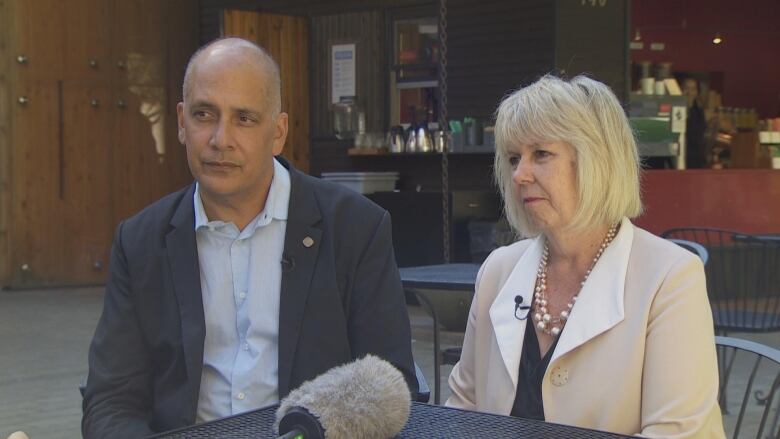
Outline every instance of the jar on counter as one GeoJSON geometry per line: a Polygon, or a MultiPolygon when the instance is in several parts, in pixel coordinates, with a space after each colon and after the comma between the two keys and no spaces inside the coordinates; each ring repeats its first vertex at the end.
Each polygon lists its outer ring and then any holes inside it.
{"type": "Polygon", "coordinates": [[[353,139],[359,131],[359,116],[361,109],[357,97],[353,96],[342,96],[338,103],[333,104],[333,128],[335,136],[339,139],[353,139]]]}

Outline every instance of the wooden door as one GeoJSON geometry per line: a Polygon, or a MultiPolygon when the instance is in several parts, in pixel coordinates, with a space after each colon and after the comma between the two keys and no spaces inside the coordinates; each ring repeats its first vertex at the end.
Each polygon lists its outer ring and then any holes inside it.
{"type": "Polygon", "coordinates": [[[64,8],[62,0],[39,0],[33,1],[17,0],[10,3],[10,12],[13,17],[11,41],[12,41],[14,55],[17,59],[17,77],[26,80],[47,80],[56,81],[61,79],[64,66],[66,51],[64,33],[66,23],[63,19],[64,8]]]}
{"type": "Polygon", "coordinates": [[[107,147],[111,114],[103,109],[109,94],[109,75],[99,68],[105,63],[109,51],[107,9],[102,0],[74,0],[67,3],[51,0],[17,1],[11,5],[14,22],[11,39],[12,51],[24,57],[13,65],[10,91],[15,101],[11,116],[12,201],[11,206],[11,285],[28,287],[52,285],[91,284],[102,282],[111,238],[108,194],[107,147]]]}
{"type": "Polygon", "coordinates": [[[223,29],[226,36],[237,36],[255,42],[266,50],[279,64],[282,83],[282,111],[289,114],[289,131],[282,155],[296,167],[304,172],[309,172],[310,143],[309,130],[309,36],[307,18],[245,11],[229,10],[224,13],[223,29]]]}
{"type": "Polygon", "coordinates": [[[110,99],[110,88],[106,85],[81,82],[64,82],[62,96],[62,144],[61,161],[62,177],[60,196],[62,204],[61,227],[63,252],[60,264],[52,269],[52,275],[69,283],[96,284],[103,282],[107,272],[109,247],[112,240],[110,198],[110,176],[109,172],[110,154],[111,122],[113,115],[110,99]]]}
{"type": "Polygon", "coordinates": [[[57,278],[53,273],[60,264],[63,256],[63,243],[61,183],[62,177],[59,158],[61,154],[59,108],[61,90],[56,82],[29,81],[12,88],[12,93],[17,99],[24,98],[24,103],[17,102],[12,106],[11,123],[11,152],[13,163],[11,174],[11,183],[13,188],[11,222],[11,256],[12,260],[11,283],[17,286],[48,284],[57,278]]]}
{"type": "Polygon", "coordinates": [[[113,231],[118,221],[191,181],[182,149],[176,140],[175,104],[179,99],[184,63],[194,50],[197,39],[197,7],[189,0],[16,0],[0,1],[0,12],[6,11],[8,19],[0,15],[0,23],[12,23],[0,30],[0,53],[8,55],[0,65],[7,67],[8,87],[4,89],[5,71],[0,72],[0,98],[7,96],[0,105],[0,135],[7,133],[7,141],[0,137],[0,157],[8,157],[8,178],[0,173],[0,191],[1,215],[0,234],[9,244],[0,243],[0,286],[22,287],[104,283],[113,231]]]}

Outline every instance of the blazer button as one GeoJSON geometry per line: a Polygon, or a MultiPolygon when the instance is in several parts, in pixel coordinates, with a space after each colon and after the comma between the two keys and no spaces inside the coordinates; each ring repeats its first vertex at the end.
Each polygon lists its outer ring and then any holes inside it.
{"type": "Polygon", "coordinates": [[[566,385],[568,381],[568,371],[565,367],[557,366],[551,371],[550,377],[551,383],[556,386],[559,387],[566,385]]]}

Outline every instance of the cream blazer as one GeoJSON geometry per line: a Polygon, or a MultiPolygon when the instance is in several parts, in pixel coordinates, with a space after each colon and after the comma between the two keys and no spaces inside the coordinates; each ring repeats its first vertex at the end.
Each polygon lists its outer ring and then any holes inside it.
{"type": "MultiPolygon", "coordinates": [[[[554,352],[542,382],[542,394],[546,421],[620,433],[663,438],[725,438],[718,401],[718,377],[712,317],[706,291],[703,266],[699,258],[676,245],[636,227],[624,218],[617,236],[603,254],[584,285],[554,352]]],[[[475,295],[470,311],[461,358],[449,377],[452,394],[445,405],[467,409],[509,415],[515,398],[525,327],[532,320],[519,320],[514,317],[515,295],[523,296],[523,304],[530,304],[537,269],[543,249],[542,237],[516,243],[493,251],[481,268],[477,278],[475,295]]]]}

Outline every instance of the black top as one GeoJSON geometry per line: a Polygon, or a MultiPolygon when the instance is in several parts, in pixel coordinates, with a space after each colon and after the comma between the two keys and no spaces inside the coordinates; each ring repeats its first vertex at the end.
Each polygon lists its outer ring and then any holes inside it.
{"type": "Polygon", "coordinates": [[[518,384],[514,403],[510,415],[518,417],[540,420],[545,420],[542,396],[542,381],[559,338],[557,337],[542,359],[533,322],[530,318],[526,325],[518,378],[518,384]]]}

